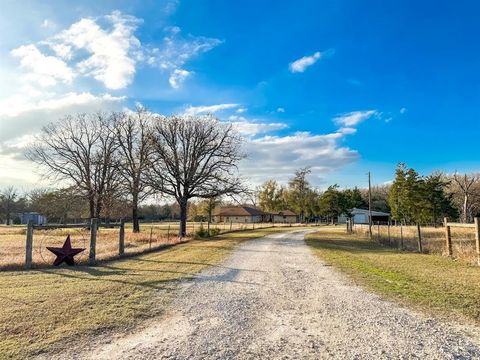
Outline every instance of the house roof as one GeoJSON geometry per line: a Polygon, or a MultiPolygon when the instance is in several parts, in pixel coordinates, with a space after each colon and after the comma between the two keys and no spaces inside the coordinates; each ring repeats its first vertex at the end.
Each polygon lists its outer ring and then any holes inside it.
{"type": "Polygon", "coordinates": [[[242,206],[244,207],[222,207],[217,211],[213,214],[215,215],[220,216],[260,216],[265,214],[260,210],[250,207],[242,206]]]}
{"type": "Polygon", "coordinates": [[[290,210],[281,210],[283,211],[274,212],[270,213],[273,215],[286,216],[297,216],[297,214],[290,210]]]}
{"type": "MultiPolygon", "coordinates": [[[[352,215],[359,214],[367,214],[368,216],[369,211],[368,209],[364,209],[354,208],[350,211],[352,215]]],[[[377,211],[371,211],[372,216],[390,216],[390,213],[381,212],[377,211]]]]}

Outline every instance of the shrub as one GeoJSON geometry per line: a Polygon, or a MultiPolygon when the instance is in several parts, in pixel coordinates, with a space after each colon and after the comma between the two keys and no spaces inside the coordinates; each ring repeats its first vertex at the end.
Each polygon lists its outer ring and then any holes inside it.
{"type": "Polygon", "coordinates": [[[218,228],[214,228],[210,229],[210,236],[215,236],[219,234],[220,234],[220,229],[218,228]]]}
{"type": "Polygon", "coordinates": [[[195,235],[198,237],[203,238],[208,237],[208,233],[206,229],[204,228],[203,224],[201,224],[199,230],[196,231],[195,235]]]}

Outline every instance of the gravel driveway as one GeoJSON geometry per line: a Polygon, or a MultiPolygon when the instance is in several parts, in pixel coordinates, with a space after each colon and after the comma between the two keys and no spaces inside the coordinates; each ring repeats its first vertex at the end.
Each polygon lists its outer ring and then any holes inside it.
{"type": "Polygon", "coordinates": [[[341,275],[315,257],[303,240],[305,232],[299,231],[274,235],[242,243],[222,265],[203,272],[194,280],[182,284],[178,296],[164,318],[137,333],[114,340],[109,344],[90,353],[93,359],[410,359],[480,359],[480,348],[458,330],[424,317],[386,301],[351,284],[341,275]]]}

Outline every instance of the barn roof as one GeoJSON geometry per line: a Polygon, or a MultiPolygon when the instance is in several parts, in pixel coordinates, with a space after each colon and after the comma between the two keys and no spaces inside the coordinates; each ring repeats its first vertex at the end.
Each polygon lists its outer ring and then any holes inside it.
{"type": "Polygon", "coordinates": [[[252,207],[243,206],[241,207],[221,207],[217,212],[216,210],[215,215],[220,216],[260,216],[265,214],[261,211],[252,207]]]}
{"type": "Polygon", "coordinates": [[[281,210],[283,211],[274,212],[270,213],[273,215],[286,216],[297,216],[297,214],[290,210],[281,210]]]}
{"type": "MultiPolygon", "coordinates": [[[[352,215],[359,214],[364,214],[368,215],[369,211],[368,209],[364,209],[354,208],[350,211],[352,215]]],[[[371,211],[372,216],[390,216],[390,213],[388,213],[377,211],[371,211]]]]}

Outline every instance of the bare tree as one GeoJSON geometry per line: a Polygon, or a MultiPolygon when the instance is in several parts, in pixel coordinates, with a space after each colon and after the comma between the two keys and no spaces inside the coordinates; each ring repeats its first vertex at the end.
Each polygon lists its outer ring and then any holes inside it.
{"type": "Polygon", "coordinates": [[[145,199],[151,192],[151,188],[147,186],[147,169],[151,162],[150,158],[152,154],[152,143],[149,139],[149,129],[152,123],[152,114],[143,108],[138,108],[135,113],[125,113],[115,114],[116,122],[115,126],[120,155],[119,168],[123,184],[129,193],[131,197],[133,232],[140,232],[138,209],[139,203],[145,199]]]}
{"type": "Polygon", "coordinates": [[[177,200],[180,208],[180,223],[179,236],[183,238],[186,234],[187,207],[189,199],[197,197],[207,199],[227,194],[242,193],[244,190],[239,179],[236,175],[238,162],[244,157],[241,151],[242,140],[231,124],[222,123],[209,114],[203,117],[187,116],[173,116],[162,118],[158,118],[153,128],[152,137],[154,149],[153,163],[150,169],[150,183],[153,188],[164,194],[172,196],[177,200]]]}
{"type": "Polygon", "coordinates": [[[78,114],[74,116],[67,116],[54,123],[45,126],[37,137],[35,144],[28,150],[27,157],[40,165],[46,170],[45,175],[54,181],[66,182],[66,185],[74,185],[80,193],[88,199],[90,218],[100,217],[104,205],[108,196],[113,196],[119,184],[118,167],[115,158],[117,147],[116,135],[113,129],[112,117],[101,113],[94,114],[78,114]]]}
{"type": "Polygon", "coordinates": [[[12,212],[14,211],[15,207],[15,203],[18,196],[17,190],[12,186],[5,188],[0,195],[0,198],[2,206],[6,221],[6,225],[10,225],[11,223],[12,212]]]}
{"type": "Polygon", "coordinates": [[[461,218],[462,222],[467,223],[472,216],[472,198],[475,194],[475,185],[480,181],[480,176],[476,174],[466,175],[468,174],[461,175],[459,176],[456,172],[453,176],[453,180],[460,190],[461,195],[463,199],[461,210],[461,218]]]}

